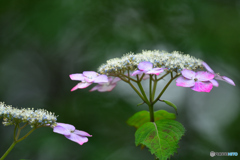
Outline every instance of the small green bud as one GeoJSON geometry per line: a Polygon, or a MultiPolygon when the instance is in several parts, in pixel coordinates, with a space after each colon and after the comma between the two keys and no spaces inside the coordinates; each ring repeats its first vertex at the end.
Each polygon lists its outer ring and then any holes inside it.
{"type": "Polygon", "coordinates": [[[143,102],[138,104],[136,105],[139,106],[145,103],[146,102],[143,102]]]}
{"type": "Polygon", "coordinates": [[[178,115],[177,109],[176,105],[169,101],[165,100],[159,100],[163,102],[164,102],[168,105],[174,108],[176,112],[176,115],[178,115]]]}

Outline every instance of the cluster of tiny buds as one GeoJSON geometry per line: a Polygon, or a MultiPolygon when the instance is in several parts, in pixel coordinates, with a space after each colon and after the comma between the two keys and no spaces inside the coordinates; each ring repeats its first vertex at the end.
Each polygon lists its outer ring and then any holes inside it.
{"type": "Polygon", "coordinates": [[[142,53],[135,54],[131,53],[129,53],[125,55],[121,58],[114,58],[107,61],[107,63],[101,65],[98,70],[101,74],[110,75],[117,75],[115,74],[123,73],[128,70],[133,71],[134,71],[138,69],[138,65],[140,62],[147,61],[152,63],[154,68],[165,68],[165,70],[171,72],[173,71],[180,75],[183,69],[186,69],[195,71],[199,69],[203,69],[202,62],[202,60],[198,59],[187,54],[181,54],[180,52],[176,51],[170,53],[163,51],[153,50],[155,51],[142,51],[142,53]]]}
{"type": "Polygon", "coordinates": [[[55,114],[44,109],[38,109],[34,110],[33,108],[24,108],[20,109],[4,104],[6,103],[0,102],[0,119],[3,118],[3,125],[5,126],[12,125],[16,125],[20,123],[25,123],[29,124],[32,128],[37,127],[46,126],[55,127],[56,125],[57,117],[55,114]]]}

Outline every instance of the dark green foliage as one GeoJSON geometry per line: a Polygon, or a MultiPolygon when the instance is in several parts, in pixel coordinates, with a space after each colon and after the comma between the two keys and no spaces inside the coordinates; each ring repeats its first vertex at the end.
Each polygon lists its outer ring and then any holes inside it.
{"type": "MultiPolygon", "coordinates": [[[[131,117],[128,119],[127,124],[131,126],[133,126],[138,129],[140,127],[144,124],[148,122],[150,122],[150,116],[149,112],[144,110],[145,111],[140,111],[136,113],[131,117]]],[[[176,115],[172,113],[170,113],[164,110],[159,110],[154,112],[154,117],[155,121],[167,119],[172,119],[172,120],[176,119],[176,115]]]]}
{"type": "Polygon", "coordinates": [[[178,122],[174,120],[158,120],[160,121],[152,122],[148,122],[143,125],[136,131],[135,136],[135,141],[136,145],[142,144],[146,146],[150,149],[151,153],[157,155],[155,156],[161,160],[166,160],[176,152],[179,147],[178,145],[179,141],[184,134],[185,130],[183,126],[178,122]]]}

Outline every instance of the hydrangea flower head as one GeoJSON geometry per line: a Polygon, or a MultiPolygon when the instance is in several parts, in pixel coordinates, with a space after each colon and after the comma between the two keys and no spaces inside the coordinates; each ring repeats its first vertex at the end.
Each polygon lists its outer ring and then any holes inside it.
{"type": "Polygon", "coordinates": [[[220,76],[220,75],[215,73],[208,65],[206,62],[202,62],[202,64],[208,72],[209,72],[215,75],[215,77],[213,78],[224,81],[234,86],[235,86],[235,83],[233,82],[234,81],[229,78],[225,76],[220,76]]]}
{"type": "MultiPolygon", "coordinates": [[[[165,52],[167,51],[161,51],[155,50],[153,51],[142,51],[142,53],[135,54],[131,53],[127,54],[120,58],[114,58],[109,60],[104,64],[101,65],[98,70],[101,74],[109,75],[113,75],[113,76],[126,71],[135,71],[139,69],[140,71],[139,64],[142,62],[146,62],[152,63],[153,67],[151,68],[166,68],[166,71],[173,71],[179,74],[180,74],[183,69],[187,69],[195,71],[200,68],[202,67],[201,60],[186,54],[182,54],[179,52],[175,51],[171,53],[165,52]]],[[[145,69],[151,65],[147,65],[143,68],[145,69]]]]}
{"type": "Polygon", "coordinates": [[[76,130],[74,126],[69,124],[61,123],[57,123],[57,125],[53,128],[53,132],[58,133],[63,135],[68,139],[77,143],[81,145],[87,142],[88,142],[88,138],[86,137],[92,137],[92,135],[91,135],[86,132],[80,130],[76,130]]]}
{"type": "Polygon", "coordinates": [[[100,92],[112,91],[112,89],[116,87],[117,82],[121,80],[121,79],[117,77],[113,78],[114,77],[108,77],[108,82],[102,83],[98,83],[98,85],[94,87],[89,91],[91,92],[97,90],[100,92]]]}
{"type": "Polygon", "coordinates": [[[39,109],[35,110],[32,108],[24,108],[20,109],[12,107],[13,106],[5,105],[4,103],[0,102],[0,118],[4,118],[2,119],[4,120],[3,125],[7,126],[8,125],[12,125],[17,124],[21,122],[23,123],[27,123],[33,127],[38,126],[36,127],[43,126],[49,126],[53,127],[57,124],[56,123],[57,118],[54,113],[48,111],[43,109],[39,109]]]}
{"type": "Polygon", "coordinates": [[[179,86],[185,87],[189,87],[193,90],[199,92],[210,92],[213,87],[213,84],[209,81],[212,80],[214,78],[214,74],[205,71],[201,71],[195,72],[190,70],[184,69],[183,69],[181,73],[182,73],[182,76],[177,78],[176,83],[177,81],[176,85],[179,86]]]}
{"type": "Polygon", "coordinates": [[[147,74],[151,74],[158,75],[164,71],[164,69],[162,68],[153,68],[153,64],[151,62],[145,61],[144,62],[140,62],[138,65],[138,69],[140,69],[135,71],[132,73],[132,76],[139,75],[143,74],[143,73],[147,74]]]}
{"type": "Polygon", "coordinates": [[[100,75],[96,72],[92,71],[84,71],[83,74],[78,73],[69,75],[72,81],[73,80],[82,81],[79,83],[70,90],[73,91],[77,89],[81,89],[85,88],[89,86],[93,83],[101,83],[108,82],[108,79],[106,75],[100,75]]]}

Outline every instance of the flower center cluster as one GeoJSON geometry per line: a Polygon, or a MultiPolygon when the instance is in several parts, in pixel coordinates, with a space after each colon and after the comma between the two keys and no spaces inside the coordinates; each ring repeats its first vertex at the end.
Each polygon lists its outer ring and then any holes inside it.
{"type": "Polygon", "coordinates": [[[160,67],[165,68],[169,71],[175,71],[175,72],[180,74],[183,69],[187,69],[195,71],[200,68],[203,69],[202,62],[202,60],[196,58],[186,54],[182,54],[179,52],[175,51],[171,53],[166,53],[168,52],[155,50],[153,51],[142,51],[142,53],[135,54],[131,53],[127,54],[120,58],[114,58],[107,61],[107,63],[101,65],[98,70],[101,74],[112,75],[125,72],[126,70],[134,71],[138,69],[138,65],[140,62],[147,61],[152,63],[154,68],[158,68],[156,67],[162,68],[160,67]]]}
{"type": "Polygon", "coordinates": [[[48,111],[43,109],[39,109],[35,110],[30,108],[24,108],[20,109],[12,107],[13,106],[5,105],[4,103],[0,102],[0,118],[3,118],[4,122],[3,121],[3,125],[7,126],[8,125],[14,125],[20,123],[27,123],[32,126],[30,127],[39,126],[43,126],[50,125],[51,127],[55,127],[57,118],[54,113],[48,111]]]}

